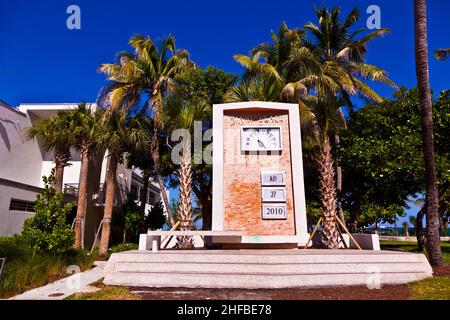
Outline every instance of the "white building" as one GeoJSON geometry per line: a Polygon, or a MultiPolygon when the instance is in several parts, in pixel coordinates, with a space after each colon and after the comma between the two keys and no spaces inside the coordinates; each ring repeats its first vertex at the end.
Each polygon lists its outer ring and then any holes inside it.
{"type": "MultiPolygon", "coordinates": [[[[40,118],[48,117],[59,111],[76,108],[77,104],[22,104],[16,109],[0,100],[0,235],[10,235],[20,233],[24,220],[34,214],[33,205],[37,194],[43,186],[42,176],[48,176],[54,166],[52,152],[46,152],[39,146],[39,141],[25,139],[24,131],[40,118]]],[[[104,188],[108,162],[107,151],[97,151],[93,155],[89,173],[88,196],[91,200],[88,204],[86,219],[85,242],[91,243],[103,214],[104,188]]],[[[139,201],[143,184],[142,171],[137,168],[130,169],[123,165],[119,165],[117,172],[117,205],[130,193],[134,193],[139,201]]],[[[69,196],[76,198],[80,172],[80,153],[74,149],[70,151],[72,155],[71,166],[65,167],[63,182],[69,196]]],[[[151,179],[148,189],[146,203],[146,213],[153,204],[160,199],[160,192],[159,185],[151,179]]],[[[93,111],[98,107],[92,104],[93,111]]]]}

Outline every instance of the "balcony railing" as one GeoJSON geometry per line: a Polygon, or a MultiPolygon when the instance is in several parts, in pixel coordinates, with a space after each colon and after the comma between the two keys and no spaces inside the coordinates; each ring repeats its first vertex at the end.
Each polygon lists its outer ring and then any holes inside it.
{"type": "MultiPolygon", "coordinates": [[[[114,205],[120,205],[126,202],[129,193],[129,189],[124,185],[117,183],[116,184],[114,201],[114,205]]],[[[99,186],[98,191],[93,193],[91,200],[93,204],[98,205],[104,205],[106,197],[106,184],[102,183],[99,186]]],[[[79,187],[78,183],[71,183],[67,184],[64,184],[65,193],[67,197],[74,200],[78,198],[79,187]]]]}

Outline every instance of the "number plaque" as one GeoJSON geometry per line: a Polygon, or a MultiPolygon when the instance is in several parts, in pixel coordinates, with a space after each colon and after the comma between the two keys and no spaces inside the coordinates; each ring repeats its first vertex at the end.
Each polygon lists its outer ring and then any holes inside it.
{"type": "Polygon", "coordinates": [[[261,173],[261,183],[263,186],[276,185],[285,185],[285,177],[284,172],[280,171],[275,172],[263,171],[261,173]]]}
{"type": "Polygon", "coordinates": [[[283,187],[263,187],[262,190],[262,201],[267,202],[285,202],[286,200],[286,189],[283,187]]]}
{"type": "Polygon", "coordinates": [[[285,204],[269,204],[263,203],[262,218],[265,219],[287,219],[286,206],[285,204]]]}

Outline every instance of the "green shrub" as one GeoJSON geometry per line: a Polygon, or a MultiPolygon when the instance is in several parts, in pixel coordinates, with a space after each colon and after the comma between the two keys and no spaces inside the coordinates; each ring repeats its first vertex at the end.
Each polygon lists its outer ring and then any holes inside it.
{"type": "Polygon", "coordinates": [[[143,215],[139,207],[136,203],[136,198],[131,194],[129,194],[125,203],[121,206],[120,211],[113,215],[113,219],[112,223],[113,225],[121,228],[123,233],[122,238],[122,243],[125,243],[129,237],[127,237],[127,231],[136,236],[139,229],[143,222],[143,215]]]}
{"type": "Polygon", "coordinates": [[[158,201],[148,213],[147,218],[146,216],[145,223],[146,227],[151,229],[152,230],[156,230],[162,228],[166,222],[166,217],[164,211],[163,205],[161,201],[158,201]]]}
{"type": "Polygon", "coordinates": [[[134,243],[123,243],[112,247],[111,249],[111,253],[115,253],[125,251],[132,250],[136,250],[138,249],[138,245],[134,243]]]}
{"type": "Polygon", "coordinates": [[[23,238],[35,252],[51,252],[60,253],[70,249],[74,241],[74,232],[67,221],[67,217],[70,213],[73,207],[73,203],[64,203],[64,193],[56,193],[53,187],[55,180],[53,173],[48,177],[43,177],[45,187],[37,196],[36,203],[34,207],[35,211],[35,215],[25,221],[22,233],[23,238]]]}
{"type": "Polygon", "coordinates": [[[27,290],[44,285],[48,283],[67,276],[67,267],[71,265],[77,265],[81,270],[85,270],[91,267],[95,259],[95,255],[89,255],[86,251],[71,249],[67,250],[63,253],[36,253],[23,238],[19,236],[13,237],[0,237],[0,257],[6,258],[5,264],[2,272],[0,275],[0,298],[4,298],[19,294],[27,290]]]}

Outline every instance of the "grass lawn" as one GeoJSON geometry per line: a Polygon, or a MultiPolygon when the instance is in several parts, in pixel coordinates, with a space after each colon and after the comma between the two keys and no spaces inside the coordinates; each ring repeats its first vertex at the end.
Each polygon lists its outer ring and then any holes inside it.
{"type": "MultiPolygon", "coordinates": [[[[416,252],[417,250],[417,243],[413,242],[390,241],[389,241],[380,241],[381,249],[392,249],[405,251],[416,252]]],[[[441,248],[444,260],[446,263],[450,263],[450,242],[441,242],[441,248]]],[[[426,252],[423,253],[426,254],[426,252]]]]}
{"type": "MultiPolygon", "coordinates": [[[[111,253],[137,249],[137,244],[126,243],[113,246],[108,254],[103,257],[97,256],[95,252],[91,255],[87,251],[71,249],[64,253],[56,254],[34,254],[31,250],[23,241],[19,235],[14,237],[0,237],[0,258],[6,258],[2,273],[0,275],[0,299],[7,298],[50,283],[68,276],[67,267],[71,265],[77,265],[82,272],[91,268],[95,260],[107,260],[111,253]]],[[[118,294],[118,290],[107,293],[118,294]]]]}
{"type": "Polygon", "coordinates": [[[139,296],[131,294],[130,290],[125,287],[110,286],[106,286],[98,291],[90,293],[78,293],[68,297],[64,300],[140,300],[139,296]]]}
{"type": "Polygon", "coordinates": [[[421,300],[450,300],[450,276],[439,276],[435,277],[416,282],[409,285],[411,290],[411,298],[421,300]]]}
{"type": "MultiPolygon", "coordinates": [[[[450,300],[450,276],[439,276],[412,283],[409,286],[411,290],[411,299],[431,300],[441,299],[450,300]]],[[[391,249],[414,252],[417,252],[417,243],[411,242],[389,241],[381,241],[381,249],[391,249]]],[[[450,242],[441,242],[441,248],[444,260],[446,263],[450,263],[450,242]]],[[[426,252],[424,252],[425,256],[426,252]]]]}
{"type": "Polygon", "coordinates": [[[142,300],[138,295],[133,295],[128,288],[124,287],[116,286],[107,286],[103,284],[103,278],[90,285],[99,288],[100,290],[95,292],[81,293],[77,293],[66,298],[63,300],[142,300]]]}

